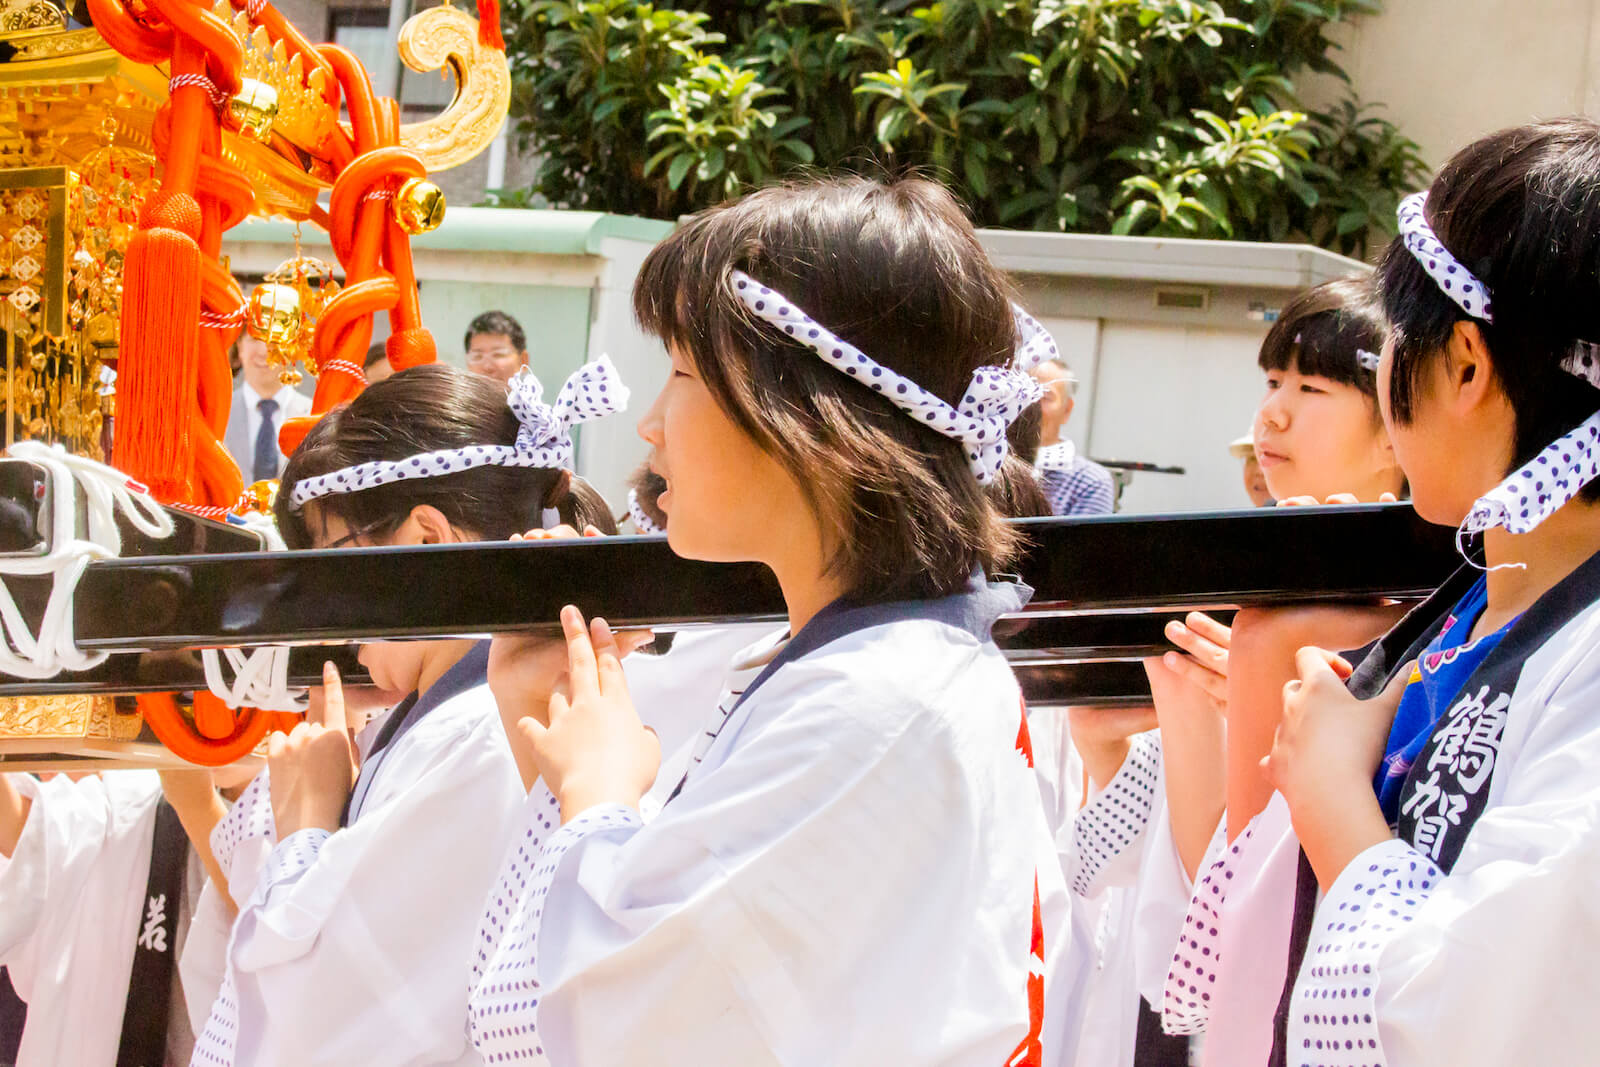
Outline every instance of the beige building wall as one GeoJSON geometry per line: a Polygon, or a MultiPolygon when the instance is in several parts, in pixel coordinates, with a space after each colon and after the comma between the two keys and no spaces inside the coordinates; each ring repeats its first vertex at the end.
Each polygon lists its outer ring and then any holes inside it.
{"type": "MultiPolygon", "coordinates": [[[[1340,58],[1362,100],[1386,103],[1386,116],[1421,145],[1427,162],[1435,169],[1460,148],[1497,128],[1580,112],[1600,117],[1600,0],[1387,0],[1384,13],[1359,19],[1332,34],[1345,48],[1340,58]]],[[[1343,94],[1341,85],[1321,77],[1305,87],[1312,106],[1329,103],[1343,94]]]]}

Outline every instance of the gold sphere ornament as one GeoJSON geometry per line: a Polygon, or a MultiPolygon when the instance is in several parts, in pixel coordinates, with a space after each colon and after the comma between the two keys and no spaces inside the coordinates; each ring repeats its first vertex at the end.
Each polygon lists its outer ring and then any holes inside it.
{"type": "Polygon", "coordinates": [[[298,387],[303,380],[303,375],[299,370],[293,369],[282,370],[279,376],[280,384],[291,387],[298,387]]]}
{"type": "Polygon", "coordinates": [[[437,229],[444,219],[446,208],[445,194],[439,186],[425,179],[413,178],[405,181],[400,187],[393,200],[394,216],[401,227],[410,235],[420,235],[437,229]]]}
{"type": "Polygon", "coordinates": [[[234,509],[241,514],[258,514],[267,515],[271,514],[280,483],[278,479],[268,479],[254,482],[246,486],[234,509]]]}
{"type": "Polygon", "coordinates": [[[292,344],[299,336],[302,326],[299,292],[294,286],[270,282],[259,285],[252,291],[247,308],[246,327],[251,336],[272,345],[292,344]]]}
{"type": "Polygon", "coordinates": [[[263,142],[267,139],[279,109],[277,91],[269,84],[251,79],[242,79],[240,91],[229,100],[229,111],[241,134],[251,139],[263,142]]]}

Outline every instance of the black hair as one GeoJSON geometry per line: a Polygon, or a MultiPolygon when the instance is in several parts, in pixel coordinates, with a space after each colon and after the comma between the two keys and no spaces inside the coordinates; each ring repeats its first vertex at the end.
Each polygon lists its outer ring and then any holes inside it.
{"type": "Polygon", "coordinates": [[[519,353],[526,351],[526,334],[520,323],[508,313],[497,310],[490,310],[479,315],[471,321],[464,336],[463,348],[469,348],[473,337],[479,335],[499,335],[507,337],[513,349],[519,353]]]}
{"type": "MultiPolygon", "coordinates": [[[[668,524],[668,519],[657,503],[661,495],[667,488],[666,481],[652,469],[648,461],[639,465],[629,477],[627,482],[629,489],[633,490],[639,507],[658,529],[665,530],[668,524]]],[[[625,516],[617,518],[619,525],[625,516]]]]}
{"type": "Polygon", "coordinates": [[[1358,351],[1381,352],[1386,332],[1385,317],[1375,298],[1369,278],[1362,276],[1336,279],[1298,293],[1284,307],[1259,348],[1258,365],[1265,372],[1294,371],[1301,374],[1317,376],[1357,388],[1373,401],[1376,416],[1376,373],[1360,365],[1358,351]]]}
{"type": "Polygon", "coordinates": [[[759,320],[738,298],[731,275],[736,268],[778,291],[872,358],[954,406],[980,366],[1009,366],[1018,343],[1010,284],[989,259],[957,200],[942,185],[919,179],[882,182],[858,177],[804,181],[772,186],[693,217],[647,255],[634,287],[634,308],[641,326],[690,360],[721,411],[796,480],[833,546],[830,571],[845,578],[848,596],[863,601],[941,596],[959,591],[978,567],[995,574],[1013,557],[1022,536],[1005,525],[972,473],[965,446],[909,417],[862,381],[835,370],[800,343],[759,320]]]}
{"type": "Polygon", "coordinates": [[[432,505],[460,530],[481,540],[502,540],[540,526],[544,509],[556,509],[562,521],[579,529],[592,524],[608,535],[618,532],[607,504],[589,484],[565,470],[487,464],[436,477],[401,480],[350,493],[339,493],[317,498],[298,511],[290,505],[295,483],[370,461],[399,460],[433,451],[483,445],[514,445],[520,425],[507,402],[503,385],[442,363],[413,367],[367,387],[353,401],[329,411],[313,427],[286,463],[274,507],[278,527],[289,548],[313,548],[315,532],[305,518],[308,508],[340,517],[352,531],[379,538],[395,531],[417,506],[432,505]]]}
{"type": "MultiPolygon", "coordinates": [[[[1391,328],[1392,354],[1389,398],[1392,417],[1403,425],[1413,420],[1425,368],[1443,357],[1457,322],[1474,321],[1482,335],[1497,379],[1516,415],[1511,470],[1531,460],[1540,450],[1600,410],[1600,390],[1561,369],[1577,342],[1600,340],[1600,123],[1574,116],[1503,130],[1473,143],[1453,157],[1432,181],[1425,214],[1438,239],[1489,291],[1494,322],[1473,319],[1441,290],[1399,238],[1390,243],[1375,278],[1391,328]]],[[[1586,501],[1600,500],[1600,483],[1590,483],[1580,494],[1586,501]]]]}
{"type": "Polygon", "coordinates": [[[370,346],[365,356],[363,366],[364,371],[370,369],[379,362],[387,358],[387,345],[383,342],[377,342],[370,346]]]}

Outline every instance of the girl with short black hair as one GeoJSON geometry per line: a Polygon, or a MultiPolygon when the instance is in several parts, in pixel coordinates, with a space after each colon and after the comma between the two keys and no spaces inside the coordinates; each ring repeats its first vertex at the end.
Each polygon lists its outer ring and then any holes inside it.
{"type": "MultiPolygon", "coordinates": [[[[1600,985],[1589,962],[1600,937],[1586,887],[1600,855],[1600,790],[1590,769],[1600,757],[1600,510],[1595,477],[1600,471],[1600,276],[1600,124],[1576,117],[1501,131],[1458,152],[1426,192],[1401,204],[1399,236],[1386,253],[1377,278],[1392,331],[1377,372],[1384,420],[1422,518],[1456,527],[1469,562],[1375,645],[1356,670],[1320,648],[1302,649],[1266,772],[1287,806],[1304,858],[1293,907],[1292,993],[1281,1000],[1272,1063],[1316,1065],[1574,1063],[1591,1060],[1588,1022],[1600,985]]],[[[1217,949],[1216,930],[1204,924],[1179,950],[1186,985],[1211,989],[1218,973],[1257,965],[1217,949]]],[[[1250,849],[1247,828],[1201,881],[1224,899],[1250,849]]]]}
{"type": "MultiPolygon", "coordinates": [[[[337,672],[328,667],[326,705],[288,735],[272,735],[267,766],[213,834],[217,857],[242,908],[228,948],[225,982],[196,1046],[195,1064],[477,1064],[481,1061],[462,1028],[477,901],[487,889],[526,795],[487,682],[488,642],[466,638],[364,643],[359,656],[375,684],[401,698],[358,759],[347,730],[337,672]]],[[[561,522],[615,529],[604,501],[571,472],[571,425],[622,408],[627,396],[607,359],[581,366],[550,403],[526,370],[506,386],[445,365],[418,366],[376,383],[317,422],[290,459],[274,505],[280,529],[293,548],[436,544],[505,539],[561,522]]]]}
{"type": "Polygon", "coordinates": [[[1265,375],[1267,389],[1251,427],[1255,454],[1272,496],[1278,501],[1300,503],[1371,502],[1403,495],[1404,481],[1380,413],[1376,393],[1376,361],[1385,337],[1384,319],[1367,278],[1344,278],[1327,282],[1300,293],[1285,306],[1260,347],[1258,363],[1265,375]]]}
{"type": "Polygon", "coordinates": [[[845,179],[772,187],[691,219],[647,257],[634,293],[639,320],[667,343],[672,375],[639,427],[668,486],[660,498],[671,548],[690,559],[761,561],[774,571],[788,605],[789,631],[766,648],[755,678],[713,713],[677,790],[648,824],[637,810],[659,758],[621,680],[609,627],[566,608],[570,679],[549,701],[523,700],[515,742],[536,760],[542,774],[480,927],[484,957],[471,998],[471,1035],[486,1058],[558,1063],[1040,1064],[1070,1061],[1079,1012],[1072,988],[1052,983],[1070,940],[1066,892],[1042,811],[1017,684],[989,634],[997,616],[1020,608],[1027,591],[1000,579],[1018,544],[985,493],[1006,457],[1006,425],[1039,395],[1035,383],[1010,366],[1019,339],[1009,289],[951,195],[931,182],[845,179]]]}

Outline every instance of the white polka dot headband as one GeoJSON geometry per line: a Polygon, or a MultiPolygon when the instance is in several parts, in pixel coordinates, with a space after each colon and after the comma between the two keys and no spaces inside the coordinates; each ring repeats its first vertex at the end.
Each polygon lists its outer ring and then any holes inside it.
{"type": "Polygon", "coordinates": [[[630,488],[627,493],[628,513],[633,523],[636,532],[640,534],[657,534],[665,532],[664,528],[656,523],[644,509],[639,500],[638,489],[630,488]]]}
{"type": "Polygon", "coordinates": [[[310,501],[328,495],[356,492],[400,480],[442,476],[485,465],[554,469],[569,467],[573,456],[571,426],[626,409],[629,393],[608,356],[603,355],[596,361],[584,364],[564,383],[553,404],[542,403],[542,384],[526,366],[509,382],[507,401],[520,425],[515,445],[478,445],[430,452],[394,461],[372,461],[297,482],[291,493],[291,505],[296,511],[310,501]]]}
{"type": "Polygon", "coordinates": [[[1024,409],[1041,398],[1043,390],[1030,375],[1008,367],[982,366],[976,370],[958,407],[954,407],[915,383],[876,362],[811,318],[788,298],[737,269],[731,275],[737,297],[752,312],[815,352],[824,362],[885,397],[905,414],[965,446],[971,467],[980,484],[990,484],[998,472],[1007,451],[1006,430],[1024,409]]]}
{"type": "MultiPolygon", "coordinates": [[[[1464,536],[1500,526],[1515,534],[1528,533],[1574,498],[1583,487],[1600,475],[1600,411],[1548,447],[1475,502],[1458,530],[1458,548],[1464,536]]],[[[1493,322],[1491,295],[1487,287],[1460,263],[1439,240],[1425,218],[1426,193],[1416,193],[1402,200],[1398,213],[1399,229],[1409,251],[1445,294],[1471,316],[1485,322],[1493,322]]],[[[1564,370],[1600,389],[1600,345],[1579,340],[1561,365],[1564,370]]]]}
{"type": "MultiPolygon", "coordinates": [[[[1485,322],[1493,322],[1491,297],[1488,289],[1445,248],[1425,219],[1426,192],[1410,195],[1402,201],[1398,213],[1399,227],[1408,249],[1445,294],[1470,315],[1485,322]]],[[[1600,388],[1600,345],[1587,341],[1578,341],[1562,365],[1564,370],[1600,388]]],[[[1372,360],[1372,369],[1376,369],[1377,357],[1370,354],[1358,352],[1358,357],[1372,360]]]]}
{"type": "Polygon", "coordinates": [[[1444,293],[1469,315],[1485,322],[1493,322],[1490,294],[1487,288],[1444,246],[1426,220],[1425,213],[1427,192],[1419,192],[1402,199],[1397,214],[1400,233],[1408,250],[1444,293]]]}

